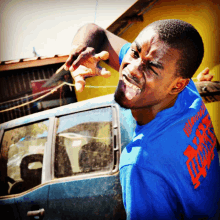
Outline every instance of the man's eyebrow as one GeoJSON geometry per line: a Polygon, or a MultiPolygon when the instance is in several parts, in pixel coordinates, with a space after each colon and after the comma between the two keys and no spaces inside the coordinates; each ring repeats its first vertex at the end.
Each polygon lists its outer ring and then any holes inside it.
{"type": "Polygon", "coordinates": [[[164,67],[163,64],[161,62],[155,60],[147,62],[152,66],[156,67],[158,69],[162,69],[163,71],[164,67]]]}
{"type": "Polygon", "coordinates": [[[141,47],[139,43],[135,40],[134,42],[136,45],[136,49],[137,47],[138,52],[141,52],[141,47]]]}

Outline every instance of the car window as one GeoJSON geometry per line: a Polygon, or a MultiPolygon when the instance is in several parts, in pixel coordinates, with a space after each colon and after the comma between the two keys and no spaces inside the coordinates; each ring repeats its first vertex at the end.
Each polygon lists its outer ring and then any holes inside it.
{"type": "Polygon", "coordinates": [[[43,158],[44,151],[47,140],[47,134],[48,130],[49,120],[41,122],[19,127],[5,131],[1,147],[0,155],[1,177],[1,184],[2,186],[1,195],[14,194],[23,192],[32,188],[40,184],[41,182],[43,158]]]}
{"type": "Polygon", "coordinates": [[[55,177],[57,178],[70,176],[77,175],[81,175],[87,173],[104,171],[108,171],[112,170],[113,166],[113,151],[112,128],[112,111],[111,107],[107,107],[98,109],[86,111],[60,117],[58,121],[58,125],[56,134],[55,155],[55,177]]]}

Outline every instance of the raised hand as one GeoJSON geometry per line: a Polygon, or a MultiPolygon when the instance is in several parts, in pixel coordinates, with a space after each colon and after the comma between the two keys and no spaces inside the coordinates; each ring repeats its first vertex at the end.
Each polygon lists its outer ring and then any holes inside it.
{"type": "Polygon", "coordinates": [[[95,54],[95,52],[94,48],[88,47],[83,47],[78,45],[74,45],[72,49],[71,53],[64,66],[65,70],[70,70],[71,74],[75,81],[75,85],[76,91],[81,92],[82,92],[85,86],[85,78],[93,76],[98,76],[100,75],[104,77],[108,77],[112,74],[104,68],[101,68],[97,63],[101,60],[106,60],[109,58],[109,54],[107,51],[103,51],[97,54],[95,54]]]}
{"type": "Polygon", "coordinates": [[[198,74],[197,79],[199,81],[211,81],[213,77],[214,76],[209,73],[209,68],[208,67],[206,68],[198,74]]]}

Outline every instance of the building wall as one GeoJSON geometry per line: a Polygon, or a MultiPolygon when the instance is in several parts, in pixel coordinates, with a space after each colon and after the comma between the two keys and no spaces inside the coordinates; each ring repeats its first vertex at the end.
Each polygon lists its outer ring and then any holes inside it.
{"type": "MultiPolygon", "coordinates": [[[[65,100],[69,97],[75,96],[75,91],[71,92],[71,94],[68,93],[66,86],[61,89],[59,89],[49,96],[45,98],[21,107],[9,111],[1,112],[3,110],[13,108],[11,107],[22,105],[35,99],[40,96],[32,96],[33,94],[32,82],[42,80],[46,80],[50,78],[62,64],[52,64],[43,66],[18,69],[3,71],[0,72],[0,123],[1,123],[17,118],[37,112],[45,109],[44,105],[48,104],[46,108],[54,107],[65,104],[65,102],[72,102],[72,100],[65,100]],[[63,102],[58,101],[62,98],[63,102]]],[[[45,92],[40,95],[46,94],[45,92]]]]}

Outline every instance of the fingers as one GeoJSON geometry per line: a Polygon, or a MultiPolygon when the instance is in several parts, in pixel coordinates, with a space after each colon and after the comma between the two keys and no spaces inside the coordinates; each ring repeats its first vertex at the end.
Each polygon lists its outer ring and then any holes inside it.
{"type": "Polygon", "coordinates": [[[71,74],[75,81],[75,88],[77,92],[81,92],[83,91],[85,86],[85,82],[84,77],[92,74],[92,70],[88,68],[87,68],[84,66],[80,65],[75,71],[71,72],[71,74]]]}
{"type": "Polygon", "coordinates": [[[74,61],[69,69],[70,71],[74,71],[76,69],[81,65],[82,65],[86,62],[88,62],[89,58],[90,58],[94,55],[95,51],[95,49],[90,47],[87,47],[86,50],[81,52],[75,61],[74,61]]]}
{"type": "Polygon", "coordinates": [[[98,61],[103,60],[107,60],[109,57],[109,53],[107,51],[103,51],[95,55],[95,57],[97,60],[98,61]]]}
{"type": "Polygon", "coordinates": [[[75,77],[75,88],[77,92],[82,92],[84,89],[85,85],[85,81],[83,77],[79,75],[75,77]]]}
{"type": "Polygon", "coordinates": [[[67,58],[65,65],[64,63],[64,68],[65,70],[69,70],[70,67],[75,58],[75,55],[71,54],[70,56],[69,54],[68,60],[67,58]]]}
{"type": "Polygon", "coordinates": [[[89,76],[90,76],[94,75],[91,69],[81,65],[74,71],[71,71],[71,74],[74,79],[75,79],[75,77],[79,75],[84,77],[89,76]]]}
{"type": "Polygon", "coordinates": [[[206,68],[201,72],[199,74],[197,77],[197,80],[200,81],[211,81],[213,77],[214,76],[209,73],[209,68],[208,67],[206,68]]]}
{"type": "Polygon", "coordinates": [[[204,81],[211,81],[213,79],[213,75],[209,75],[211,74],[204,76],[203,82],[204,81]]]}
{"type": "Polygon", "coordinates": [[[111,75],[110,71],[108,71],[104,68],[97,68],[96,70],[96,74],[94,74],[94,73],[91,69],[84,66],[80,65],[75,71],[71,72],[71,74],[75,81],[75,88],[77,92],[82,92],[84,90],[85,84],[85,77],[91,76],[95,76],[100,75],[106,78],[110,76],[112,76],[111,75]]]}
{"type": "Polygon", "coordinates": [[[73,45],[71,49],[70,55],[69,56],[65,64],[64,63],[64,68],[65,70],[69,70],[69,68],[70,68],[72,64],[83,51],[86,50],[86,46],[78,45],[73,45]]]}
{"type": "Polygon", "coordinates": [[[99,75],[104,76],[102,77],[107,78],[111,76],[111,72],[106,70],[107,69],[103,68],[99,71],[99,75]]]}
{"type": "Polygon", "coordinates": [[[109,54],[107,51],[103,51],[97,54],[95,54],[95,49],[90,47],[80,47],[82,48],[76,47],[78,48],[73,49],[73,51],[67,60],[63,67],[64,67],[65,70],[69,70],[70,71],[72,76],[75,81],[75,87],[76,91],[81,92],[82,92],[85,86],[85,78],[87,77],[100,75],[106,78],[107,77],[111,76],[111,73],[104,68],[102,68],[98,67],[98,62],[101,60],[106,60],[109,58],[109,54]]]}

